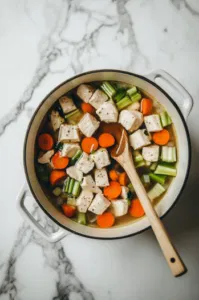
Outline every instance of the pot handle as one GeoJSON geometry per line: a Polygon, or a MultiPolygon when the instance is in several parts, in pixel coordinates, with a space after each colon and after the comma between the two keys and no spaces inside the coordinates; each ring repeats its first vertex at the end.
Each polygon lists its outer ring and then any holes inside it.
{"type": "Polygon", "coordinates": [[[67,234],[66,230],[65,230],[61,228],[56,232],[52,233],[48,233],[43,226],[40,225],[25,205],[25,200],[27,196],[28,190],[27,186],[25,183],[24,185],[19,193],[18,197],[17,198],[17,206],[20,212],[25,219],[34,230],[47,241],[53,243],[57,242],[64,238],[67,234]]]}
{"type": "Polygon", "coordinates": [[[193,106],[193,100],[191,96],[185,88],[172,76],[168,73],[163,70],[159,69],[159,70],[152,71],[151,73],[146,75],[146,77],[154,82],[155,82],[157,78],[160,78],[165,81],[168,85],[169,86],[177,90],[177,91],[181,96],[183,98],[177,99],[175,99],[176,104],[177,104],[186,120],[191,111],[193,106]]]}

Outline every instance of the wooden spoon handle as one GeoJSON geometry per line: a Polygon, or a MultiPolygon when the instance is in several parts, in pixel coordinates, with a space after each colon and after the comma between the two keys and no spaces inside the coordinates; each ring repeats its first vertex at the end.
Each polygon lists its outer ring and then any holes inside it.
{"type": "Polygon", "coordinates": [[[136,193],[141,203],[148,218],[152,228],[161,248],[163,253],[172,272],[174,276],[178,276],[183,273],[185,273],[186,269],[179,255],[172,244],[167,232],[163,224],[157,214],[153,206],[139,177],[134,166],[132,159],[129,157],[128,161],[123,162],[123,167],[127,173],[132,183],[136,193]]]}

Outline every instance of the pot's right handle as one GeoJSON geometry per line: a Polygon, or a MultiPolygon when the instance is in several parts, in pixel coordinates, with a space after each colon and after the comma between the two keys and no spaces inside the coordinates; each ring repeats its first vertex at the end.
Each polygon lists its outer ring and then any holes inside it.
{"type": "Polygon", "coordinates": [[[20,212],[29,224],[36,232],[46,240],[49,242],[53,243],[57,242],[65,237],[67,233],[65,229],[59,228],[57,232],[51,233],[47,232],[44,227],[40,225],[25,205],[25,201],[28,191],[26,183],[22,188],[17,198],[17,205],[20,212]]]}
{"type": "Polygon", "coordinates": [[[152,71],[151,73],[146,75],[147,78],[155,82],[156,78],[160,78],[166,81],[166,83],[178,91],[178,92],[182,97],[182,99],[175,99],[175,100],[183,115],[186,120],[191,111],[193,106],[193,100],[191,96],[185,88],[173,77],[168,73],[163,70],[159,69],[159,70],[152,71]]]}

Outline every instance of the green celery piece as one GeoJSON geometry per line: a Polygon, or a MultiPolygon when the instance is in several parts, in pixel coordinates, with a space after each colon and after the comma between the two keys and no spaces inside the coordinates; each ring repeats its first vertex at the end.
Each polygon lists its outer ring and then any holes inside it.
{"type": "Polygon", "coordinates": [[[125,108],[131,104],[132,104],[132,103],[131,99],[127,96],[125,96],[125,97],[121,99],[121,100],[116,103],[116,105],[119,111],[125,108]]]}
{"type": "Polygon", "coordinates": [[[153,173],[149,173],[149,177],[150,177],[152,181],[162,184],[164,184],[167,177],[166,175],[158,175],[153,173]]]}
{"type": "Polygon", "coordinates": [[[59,197],[62,192],[61,188],[60,187],[56,187],[52,192],[54,195],[58,197],[58,195],[59,197]]]}
{"type": "Polygon", "coordinates": [[[142,97],[140,93],[136,93],[136,94],[131,96],[131,99],[133,103],[138,102],[140,100],[141,100],[142,97]]]}
{"type": "Polygon", "coordinates": [[[75,181],[73,178],[70,178],[70,181],[68,189],[68,194],[71,194],[72,192],[75,181]]]}
{"type": "Polygon", "coordinates": [[[174,177],[178,174],[177,173],[176,167],[170,164],[164,163],[165,164],[161,163],[163,164],[158,164],[158,165],[154,173],[160,175],[166,175],[174,177]]]}
{"type": "Polygon", "coordinates": [[[75,155],[71,158],[71,162],[73,162],[73,163],[77,161],[79,159],[83,152],[80,150],[78,150],[75,155]]]}
{"type": "Polygon", "coordinates": [[[64,191],[66,193],[67,193],[69,188],[70,182],[70,177],[67,177],[65,182],[64,191]]]}
{"type": "Polygon", "coordinates": [[[117,102],[121,100],[126,94],[126,90],[123,88],[121,88],[121,90],[120,88],[114,96],[114,101],[117,102]]]}
{"type": "Polygon", "coordinates": [[[73,196],[78,197],[80,193],[81,188],[80,183],[79,181],[75,181],[74,184],[72,191],[72,195],[75,195],[73,196]]]}
{"type": "Polygon", "coordinates": [[[110,98],[112,97],[116,94],[116,90],[115,89],[110,83],[106,81],[107,82],[103,82],[102,86],[101,84],[101,88],[110,98]]]}
{"type": "Polygon", "coordinates": [[[84,213],[78,212],[77,221],[79,224],[86,225],[87,223],[86,218],[86,214],[84,213]]]}
{"type": "Polygon", "coordinates": [[[135,94],[137,93],[137,88],[138,87],[134,86],[133,87],[127,90],[127,93],[129,96],[130,97],[135,94]]]}

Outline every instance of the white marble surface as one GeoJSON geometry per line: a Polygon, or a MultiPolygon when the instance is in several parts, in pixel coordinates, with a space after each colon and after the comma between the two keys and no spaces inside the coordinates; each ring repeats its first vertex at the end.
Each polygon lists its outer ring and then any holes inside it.
{"type": "MultiPolygon", "coordinates": [[[[199,207],[198,194],[199,124],[198,118],[199,104],[198,100],[199,90],[199,2],[195,0],[120,0],[116,1],[104,0],[85,0],[79,1],[65,0],[0,0],[0,79],[1,85],[0,101],[1,105],[0,114],[0,186],[1,190],[0,203],[0,300],[14,299],[21,300],[43,300],[54,299],[141,300],[149,299],[158,300],[199,300],[198,278],[199,274],[199,207]],[[193,159],[190,176],[187,185],[179,202],[164,220],[171,234],[173,240],[188,268],[188,273],[176,280],[172,277],[150,229],[139,236],[115,241],[101,241],[87,239],[70,234],[62,241],[56,244],[49,244],[32,231],[20,215],[16,207],[16,196],[25,180],[22,161],[23,141],[27,125],[34,110],[46,94],[62,81],[77,73],[95,68],[118,68],[144,74],[158,68],[163,68],[174,76],[189,90],[196,103],[187,123],[191,134],[193,159]]],[[[51,230],[53,224],[45,217],[39,209],[35,207],[35,214],[51,230]]]]}

